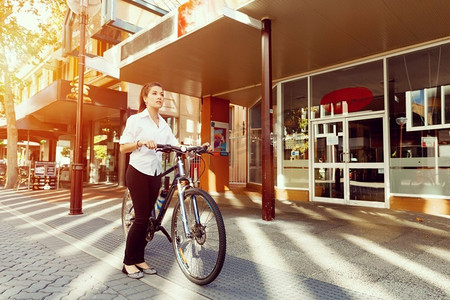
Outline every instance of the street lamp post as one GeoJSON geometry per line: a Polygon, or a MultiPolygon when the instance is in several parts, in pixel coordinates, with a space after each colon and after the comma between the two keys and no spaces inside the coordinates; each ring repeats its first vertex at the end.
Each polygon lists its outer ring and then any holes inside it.
{"type": "Polygon", "coordinates": [[[70,208],[69,215],[75,215],[82,214],[82,192],[83,174],[82,151],[82,127],[83,105],[83,93],[85,64],[85,35],[87,20],[88,16],[97,13],[101,5],[101,0],[68,0],[68,4],[71,10],[80,17],[80,35],[79,60],[79,74],[77,107],[76,126],[76,132],[74,153],[74,157],[72,167],[71,196],[70,194],[70,208]]]}

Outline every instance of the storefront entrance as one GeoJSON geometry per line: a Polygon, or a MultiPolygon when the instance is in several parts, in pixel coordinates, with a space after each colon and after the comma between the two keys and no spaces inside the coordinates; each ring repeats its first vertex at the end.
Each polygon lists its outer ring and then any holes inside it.
{"type": "Polygon", "coordinates": [[[316,201],[345,204],[370,206],[385,207],[386,199],[386,177],[385,154],[383,149],[388,149],[384,137],[384,116],[381,114],[360,116],[335,118],[331,120],[312,121],[311,126],[313,133],[313,156],[312,161],[313,195],[312,200],[316,201]]]}

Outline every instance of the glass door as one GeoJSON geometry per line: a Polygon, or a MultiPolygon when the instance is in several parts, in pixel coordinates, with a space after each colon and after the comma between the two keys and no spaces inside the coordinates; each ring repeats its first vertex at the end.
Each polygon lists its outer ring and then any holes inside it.
{"type": "Polygon", "coordinates": [[[345,188],[343,176],[345,172],[345,154],[346,152],[344,140],[344,119],[334,119],[333,121],[323,122],[316,122],[312,123],[314,138],[313,167],[314,177],[314,200],[319,201],[345,203],[345,188]]]}
{"type": "Polygon", "coordinates": [[[314,138],[313,167],[314,173],[314,192],[313,200],[318,201],[348,204],[376,206],[384,207],[385,199],[385,168],[383,128],[384,124],[382,115],[370,116],[350,117],[312,123],[314,138]]]}
{"type": "Polygon", "coordinates": [[[383,128],[384,128],[383,115],[376,117],[368,117],[350,118],[346,120],[348,141],[348,161],[346,161],[348,178],[348,201],[352,204],[357,204],[377,206],[383,207],[385,202],[385,168],[383,128]]]}

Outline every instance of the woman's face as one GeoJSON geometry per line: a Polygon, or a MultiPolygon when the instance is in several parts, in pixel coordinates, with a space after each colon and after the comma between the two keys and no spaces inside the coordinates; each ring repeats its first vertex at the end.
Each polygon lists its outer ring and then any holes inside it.
{"type": "Polygon", "coordinates": [[[163,105],[164,97],[164,91],[161,87],[157,86],[153,86],[149,91],[147,97],[144,98],[147,104],[147,107],[150,108],[160,109],[163,105]]]}

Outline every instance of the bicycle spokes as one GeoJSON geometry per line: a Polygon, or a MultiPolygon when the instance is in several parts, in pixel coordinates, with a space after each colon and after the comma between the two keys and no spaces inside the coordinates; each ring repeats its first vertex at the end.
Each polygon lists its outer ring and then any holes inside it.
{"type": "Polygon", "coordinates": [[[122,211],[122,225],[125,237],[126,237],[131,226],[134,222],[135,218],[135,214],[130,194],[128,190],[126,190],[126,191],[123,198],[122,211]]]}
{"type": "Polygon", "coordinates": [[[184,204],[186,220],[189,230],[188,235],[185,234],[182,219],[182,214],[181,205],[178,203],[175,209],[172,222],[172,236],[176,237],[173,245],[177,260],[184,274],[192,281],[200,285],[207,284],[214,280],[219,273],[223,265],[225,254],[225,245],[226,241],[223,221],[217,206],[210,196],[204,191],[197,189],[188,189],[185,194],[184,204]],[[192,201],[195,197],[196,201],[192,201]]]}

